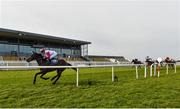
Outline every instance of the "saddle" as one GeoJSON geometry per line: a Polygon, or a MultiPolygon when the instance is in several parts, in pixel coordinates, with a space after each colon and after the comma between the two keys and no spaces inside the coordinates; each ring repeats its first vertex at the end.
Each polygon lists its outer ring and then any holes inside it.
{"type": "Polygon", "coordinates": [[[52,60],[47,60],[46,65],[50,66],[54,66],[58,64],[58,59],[50,59],[52,60]]]}
{"type": "Polygon", "coordinates": [[[51,65],[57,65],[58,64],[58,60],[56,59],[52,59],[51,62],[50,66],[51,65]]]}

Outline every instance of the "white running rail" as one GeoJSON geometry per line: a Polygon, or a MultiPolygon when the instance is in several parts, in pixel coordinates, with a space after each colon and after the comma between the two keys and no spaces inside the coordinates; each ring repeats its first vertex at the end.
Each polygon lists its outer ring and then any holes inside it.
{"type": "Polygon", "coordinates": [[[140,65],[145,66],[142,64],[137,65],[131,64],[121,64],[119,65],[94,65],[86,66],[82,65],[76,66],[0,66],[0,69],[31,69],[46,68],[77,68],[76,77],[76,86],[79,86],[79,72],[80,68],[97,68],[108,67],[112,68],[112,80],[114,83],[114,68],[117,67],[123,67],[127,66],[125,67],[132,66],[136,66],[136,77],[138,80],[138,66],[140,65]]]}
{"type": "MultiPolygon", "coordinates": [[[[86,65],[70,66],[28,66],[30,65],[24,66],[0,66],[0,70],[3,69],[32,69],[47,68],[77,68],[76,77],[76,85],[78,88],[79,84],[79,72],[80,68],[97,68],[110,67],[112,70],[112,82],[114,82],[114,71],[115,67],[126,67],[135,66],[136,72],[135,71],[136,77],[137,80],[139,78],[138,73],[138,66],[141,65],[139,66],[144,66],[144,78],[148,77],[147,76],[147,66],[144,64],[115,64],[113,65],[86,65]]],[[[154,70],[154,75],[156,75],[156,68],[156,64],[153,64],[150,68],[150,76],[152,76],[152,66],[154,66],[155,67],[154,70]]],[[[175,66],[175,74],[176,72],[176,64],[174,64],[175,66]]],[[[168,67],[165,69],[167,69],[167,73],[168,71],[168,67]]],[[[166,65],[168,66],[168,64],[166,65]]]]}

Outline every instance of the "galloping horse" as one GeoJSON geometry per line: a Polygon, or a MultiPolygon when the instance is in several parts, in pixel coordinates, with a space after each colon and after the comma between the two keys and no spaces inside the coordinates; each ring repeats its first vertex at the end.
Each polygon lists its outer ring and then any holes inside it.
{"type": "Polygon", "coordinates": [[[167,62],[166,67],[168,65],[172,68],[174,68],[174,64],[177,62],[175,60],[171,59],[168,57],[165,59],[166,64],[167,62]]]}
{"type": "MultiPolygon", "coordinates": [[[[136,64],[144,64],[142,62],[137,59],[133,59],[131,62],[131,63],[136,64]]],[[[141,68],[141,65],[138,65],[138,68],[141,68]]]]}
{"type": "Polygon", "coordinates": [[[148,67],[155,63],[154,61],[147,61],[146,59],[145,63],[146,62],[148,67]]]}
{"type": "MultiPolygon", "coordinates": [[[[146,62],[148,67],[149,67],[153,64],[155,64],[159,63],[157,60],[153,61],[147,61],[146,59],[145,63],[146,62]]],[[[160,62],[161,67],[163,67],[163,62],[164,61],[160,62]]]]}
{"type": "MultiPolygon", "coordinates": [[[[50,79],[48,78],[42,77],[47,73],[53,71],[57,70],[55,71],[57,71],[57,75],[52,78],[51,81],[55,80],[54,81],[53,84],[55,84],[59,78],[60,78],[62,73],[66,68],[42,68],[39,70],[41,71],[35,74],[33,83],[34,85],[36,81],[36,77],[39,75],[41,75],[40,77],[45,80],[50,79]]],[[[49,61],[43,58],[44,57],[40,54],[35,52],[33,52],[31,56],[25,61],[30,62],[32,62],[30,61],[36,60],[39,66],[46,66],[50,65],[49,61]]],[[[54,65],[58,66],[73,66],[67,62],[63,59],[58,59],[58,60],[57,64],[54,65]]],[[[71,68],[76,71],[78,70],[76,68],[71,68]]]]}

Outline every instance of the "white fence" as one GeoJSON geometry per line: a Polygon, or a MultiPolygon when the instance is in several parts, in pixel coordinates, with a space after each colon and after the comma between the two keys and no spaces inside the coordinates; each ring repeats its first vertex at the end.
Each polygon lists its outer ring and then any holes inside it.
{"type": "MultiPolygon", "coordinates": [[[[71,65],[76,66],[83,65],[81,66],[85,65],[83,66],[96,65],[112,65],[127,64],[131,64],[127,62],[117,62],[119,63],[111,62],[94,62],[80,61],[68,61],[68,63],[73,64],[71,65]]],[[[35,61],[33,61],[29,63],[25,61],[0,61],[0,66],[38,66],[37,62],[35,61]]]]}
{"type": "Polygon", "coordinates": [[[0,61],[0,66],[37,66],[38,65],[37,62],[34,61],[29,63],[25,61],[0,61]]]}
{"type": "MultiPolygon", "coordinates": [[[[115,65],[126,64],[130,64],[130,62],[96,62],[92,61],[94,62],[89,61],[91,62],[83,61],[67,61],[74,66],[83,65],[115,65]]],[[[36,61],[33,61],[29,63],[25,61],[0,61],[0,66],[37,66],[38,65],[36,61]]],[[[180,65],[180,62],[177,62],[176,65],[180,65]]]]}
{"type": "MultiPolygon", "coordinates": [[[[160,64],[159,66],[156,62],[154,65],[153,63],[150,67],[150,77],[152,77],[153,75],[153,65],[154,67],[154,76],[157,76],[156,75],[156,71],[158,66],[159,68],[159,69],[157,73],[158,73],[158,77],[160,77],[160,64]]],[[[174,73],[176,73],[176,70],[177,64],[173,63],[166,63],[166,74],[170,73],[169,72],[169,65],[173,65],[174,69],[174,73]]],[[[147,75],[146,74],[147,72],[145,70],[145,74],[144,77],[146,78],[147,75]]],[[[145,67],[146,67],[146,66],[145,65],[145,67]]]]}
{"type": "MultiPolygon", "coordinates": [[[[116,64],[112,65],[86,65],[70,66],[0,66],[0,69],[31,69],[46,68],[77,68],[76,77],[76,86],[80,85],[79,84],[79,72],[80,68],[94,68],[107,67],[111,67],[112,71],[112,82],[114,82],[114,68],[117,67],[125,67],[136,66],[136,79],[138,79],[138,67],[139,65],[144,66],[144,75],[145,79],[147,75],[147,70],[146,65],[142,64],[135,64],[137,65],[133,64],[116,64]]],[[[150,76],[152,76],[152,65],[150,68],[150,76]]],[[[175,74],[176,72],[176,64],[174,64],[175,66],[175,74]]],[[[168,66],[166,70],[167,70],[168,73],[168,66]]],[[[153,71],[156,71],[156,68],[154,68],[155,70],[153,71]]],[[[156,65],[155,63],[154,65],[156,65]]]]}
{"type": "MultiPolygon", "coordinates": [[[[92,61],[94,62],[89,61],[91,62],[83,61],[67,61],[74,66],[83,65],[113,65],[128,64],[132,64],[129,62],[98,62],[92,61]]],[[[0,66],[37,66],[38,65],[36,61],[33,61],[29,63],[25,61],[0,61],[0,66]]],[[[180,65],[180,62],[177,62],[176,65],[180,65]]]]}
{"type": "Polygon", "coordinates": [[[113,65],[126,64],[130,64],[130,62],[104,62],[90,61],[91,62],[83,61],[70,61],[68,62],[75,66],[78,65],[113,65]]]}
{"type": "MultiPolygon", "coordinates": [[[[94,65],[86,66],[82,65],[76,66],[0,66],[0,69],[31,69],[46,68],[77,68],[76,77],[76,86],[80,85],[79,84],[79,72],[80,68],[96,68],[107,67],[111,67],[112,69],[112,80],[114,83],[114,67],[121,67],[125,66],[123,67],[128,66],[135,66],[135,65],[131,64],[121,64],[117,65],[94,65]]],[[[137,66],[136,65],[136,68],[136,75],[138,71],[137,66]]]]}

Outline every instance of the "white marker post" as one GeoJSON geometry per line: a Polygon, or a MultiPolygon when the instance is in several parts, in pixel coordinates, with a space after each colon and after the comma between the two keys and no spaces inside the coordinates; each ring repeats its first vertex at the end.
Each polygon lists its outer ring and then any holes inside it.
{"type": "Polygon", "coordinates": [[[158,71],[158,77],[160,77],[160,63],[158,63],[158,69],[157,67],[158,71]]]}
{"type": "Polygon", "coordinates": [[[168,63],[166,66],[166,74],[168,74],[168,63]]]}
{"type": "Polygon", "coordinates": [[[147,68],[145,64],[144,74],[144,78],[148,77],[147,76],[147,68]]]}
{"type": "Polygon", "coordinates": [[[77,68],[77,72],[76,79],[76,85],[78,88],[79,76],[79,68],[77,68]]]}
{"type": "Polygon", "coordinates": [[[136,66],[136,79],[138,79],[138,66],[136,66]]]}
{"type": "Polygon", "coordinates": [[[175,70],[175,74],[176,72],[176,64],[174,64],[175,70]]]}
{"type": "Polygon", "coordinates": [[[112,65],[112,82],[114,82],[114,67],[112,65]]]}
{"type": "Polygon", "coordinates": [[[153,63],[150,67],[150,77],[152,77],[152,71],[153,63]]]}
{"type": "Polygon", "coordinates": [[[154,65],[154,76],[156,76],[156,64],[152,64],[154,65]]]}

